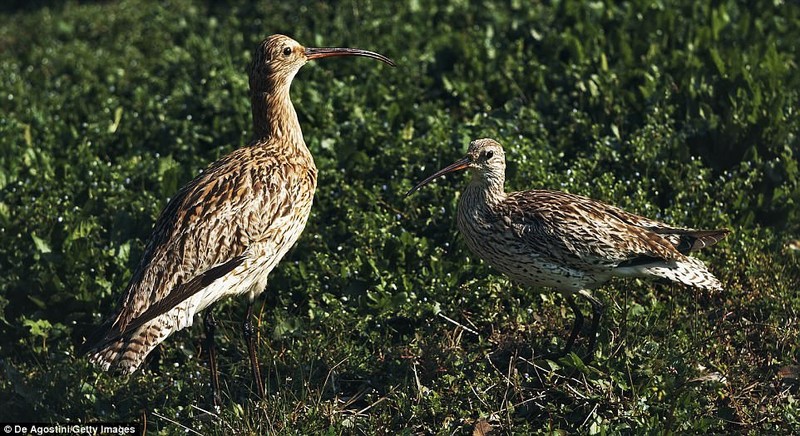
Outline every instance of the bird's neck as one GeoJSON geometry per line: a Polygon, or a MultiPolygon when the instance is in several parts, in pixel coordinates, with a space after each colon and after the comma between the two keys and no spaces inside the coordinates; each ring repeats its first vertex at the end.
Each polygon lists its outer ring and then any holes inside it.
{"type": "Polygon", "coordinates": [[[469,197],[471,202],[477,205],[491,206],[501,202],[505,199],[506,195],[504,189],[504,174],[482,174],[474,173],[470,182],[462,196],[469,197]]]}
{"type": "Polygon", "coordinates": [[[277,87],[267,91],[256,91],[251,93],[251,100],[254,132],[256,139],[279,138],[285,139],[286,143],[297,144],[305,147],[297,115],[289,95],[289,86],[284,87],[277,87]]]}

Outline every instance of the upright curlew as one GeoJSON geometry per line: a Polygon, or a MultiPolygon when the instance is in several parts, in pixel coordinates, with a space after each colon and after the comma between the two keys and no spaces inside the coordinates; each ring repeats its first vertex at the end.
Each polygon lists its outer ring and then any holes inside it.
{"type": "Polygon", "coordinates": [[[457,225],[471,251],[514,281],[527,286],[541,286],[554,288],[564,296],[576,316],[568,341],[559,356],[569,352],[583,324],[583,315],[574,298],[575,292],[583,296],[592,304],[593,312],[588,359],[591,357],[603,305],[589,293],[614,276],[629,277],[660,278],[707,290],[718,291],[723,287],[701,261],[687,255],[692,252],[717,243],[730,231],[725,229],[713,230],[697,230],[672,227],[666,224],[629,213],[618,208],[586,197],[556,191],[534,190],[508,193],[504,192],[505,158],[503,147],[493,139],[479,139],[470,143],[466,156],[423,180],[409,191],[409,195],[439,176],[468,168],[473,175],[458,204],[457,225]]]}
{"type": "MultiPolygon", "coordinates": [[[[161,213],[141,260],[131,279],[116,311],[99,330],[95,339],[86,342],[90,360],[103,369],[130,373],[136,370],[151,351],[172,333],[191,325],[194,315],[224,297],[246,294],[249,302],[243,327],[254,379],[259,396],[264,396],[264,388],[256,356],[251,318],[254,299],[264,291],[269,273],[297,240],[307,222],[317,181],[317,169],[305,143],[295,110],[290,99],[290,86],[295,75],[308,60],[334,56],[362,56],[372,58],[394,66],[393,61],[379,53],[351,48],[306,48],[287,36],[273,35],[264,40],[255,50],[249,73],[250,94],[255,137],[247,146],[236,150],[213,163],[198,176],[182,188],[161,213]]],[[[210,308],[204,316],[214,403],[218,403],[219,384],[213,340],[215,323],[210,308]]]]}

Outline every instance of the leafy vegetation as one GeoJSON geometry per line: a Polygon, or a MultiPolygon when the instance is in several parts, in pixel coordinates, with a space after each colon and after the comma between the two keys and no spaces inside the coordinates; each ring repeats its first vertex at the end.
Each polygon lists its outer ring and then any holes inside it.
{"type": "Polygon", "coordinates": [[[0,411],[0,421],[145,421],[149,432],[250,433],[462,434],[492,428],[502,433],[738,432],[783,434],[800,431],[798,401],[800,306],[799,72],[800,6],[788,1],[562,1],[550,2],[448,0],[431,6],[419,1],[263,2],[128,1],[6,5],[0,18],[0,411]],[[141,371],[123,379],[100,373],[75,351],[112,306],[138,261],[157,214],[178,188],[211,161],[246,143],[251,134],[245,71],[252,47],[270,33],[285,33],[310,46],[356,46],[380,51],[398,61],[396,70],[365,60],[331,60],[308,64],[296,78],[292,96],[321,174],[314,211],[301,241],[275,271],[260,305],[261,358],[267,378],[267,399],[254,399],[241,332],[242,300],[217,306],[224,408],[211,411],[201,323],[172,336],[141,371]],[[724,242],[700,254],[728,289],[723,295],[708,295],[677,286],[618,279],[596,293],[607,306],[595,360],[587,365],[574,355],[555,361],[530,358],[562,343],[571,321],[563,301],[550,291],[517,287],[469,255],[455,230],[454,211],[463,178],[450,176],[405,199],[413,183],[461,155],[470,139],[493,136],[507,146],[509,189],[550,188],[586,195],[677,225],[734,230],[724,242]]]}

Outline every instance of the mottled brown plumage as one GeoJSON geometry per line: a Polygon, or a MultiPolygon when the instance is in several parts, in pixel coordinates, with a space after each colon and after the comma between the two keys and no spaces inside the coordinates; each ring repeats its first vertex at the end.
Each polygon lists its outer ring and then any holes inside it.
{"type": "Polygon", "coordinates": [[[686,254],[719,242],[729,230],[699,230],[675,228],[663,223],[626,212],[621,209],[589,198],[557,191],[535,190],[508,193],[504,192],[505,160],[503,147],[491,138],[472,141],[466,156],[424,180],[412,189],[410,194],[440,175],[468,168],[473,177],[458,202],[457,225],[471,251],[516,282],[524,285],[553,287],[564,295],[577,316],[572,332],[562,354],[569,351],[584,319],[574,300],[573,294],[579,293],[591,302],[594,312],[589,348],[591,353],[602,307],[589,292],[614,276],[662,278],[694,287],[717,291],[722,289],[720,282],[709,272],[703,263],[686,254]]]}
{"type": "MultiPolygon", "coordinates": [[[[245,294],[250,302],[245,328],[247,335],[252,301],[265,289],[268,274],[298,239],[308,218],[317,181],[317,169],[305,143],[289,93],[293,77],[308,60],[333,56],[366,56],[394,65],[392,61],[379,54],[362,50],[342,48],[306,48],[284,35],[273,35],[264,40],[255,51],[250,70],[250,91],[255,138],[245,147],[236,150],[212,164],[179,191],[160,215],[141,260],[130,281],[116,312],[105,323],[94,340],[87,342],[90,360],[104,369],[129,373],[135,371],[152,349],[172,333],[192,324],[194,315],[223,297],[245,294]]],[[[258,389],[263,391],[252,344],[250,352],[258,389]]],[[[208,316],[206,322],[213,334],[213,319],[208,316]]],[[[216,389],[216,375],[212,366],[213,385],[216,389]]]]}

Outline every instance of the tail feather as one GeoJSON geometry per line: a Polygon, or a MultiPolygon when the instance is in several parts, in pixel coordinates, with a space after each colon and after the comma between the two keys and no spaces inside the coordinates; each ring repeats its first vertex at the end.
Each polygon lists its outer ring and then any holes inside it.
{"type": "Polygon", "coordinates": [[[133,373],[143,363],[145,359],[155,348],[159,344],[175,331],[191,325],[191,317],[185,318],[183,325],[176,325],[175,320],[170,318],[168,313],[153,320],[124,336],[110,341],[104,341],[88,351],[89,361],[105,371],[112,371],[127,374],[133,373]]]}
{"type": "Polygon", "coordinates": [[[676,261],[666,261],[660,260],[649,263],[618,268],[614,271],[619,275],[624,276],[649,277],[657,277],[667,279],[674,282],[678,282],[693,287],[707,290],[717,292],[723,291],[722,284],[707,268],[703,262],[693,257],[686,256],[681,259],[676,261]]]}
{"type": "Polygon", "coordinates": [[[90,351],[89,361],[104,371],[113,371],[125,374],[133,373],[142,363],[146,355],[141,349],[141,344],[131,342],[121,339],[108,344],[103,348],[90,351]]]}

